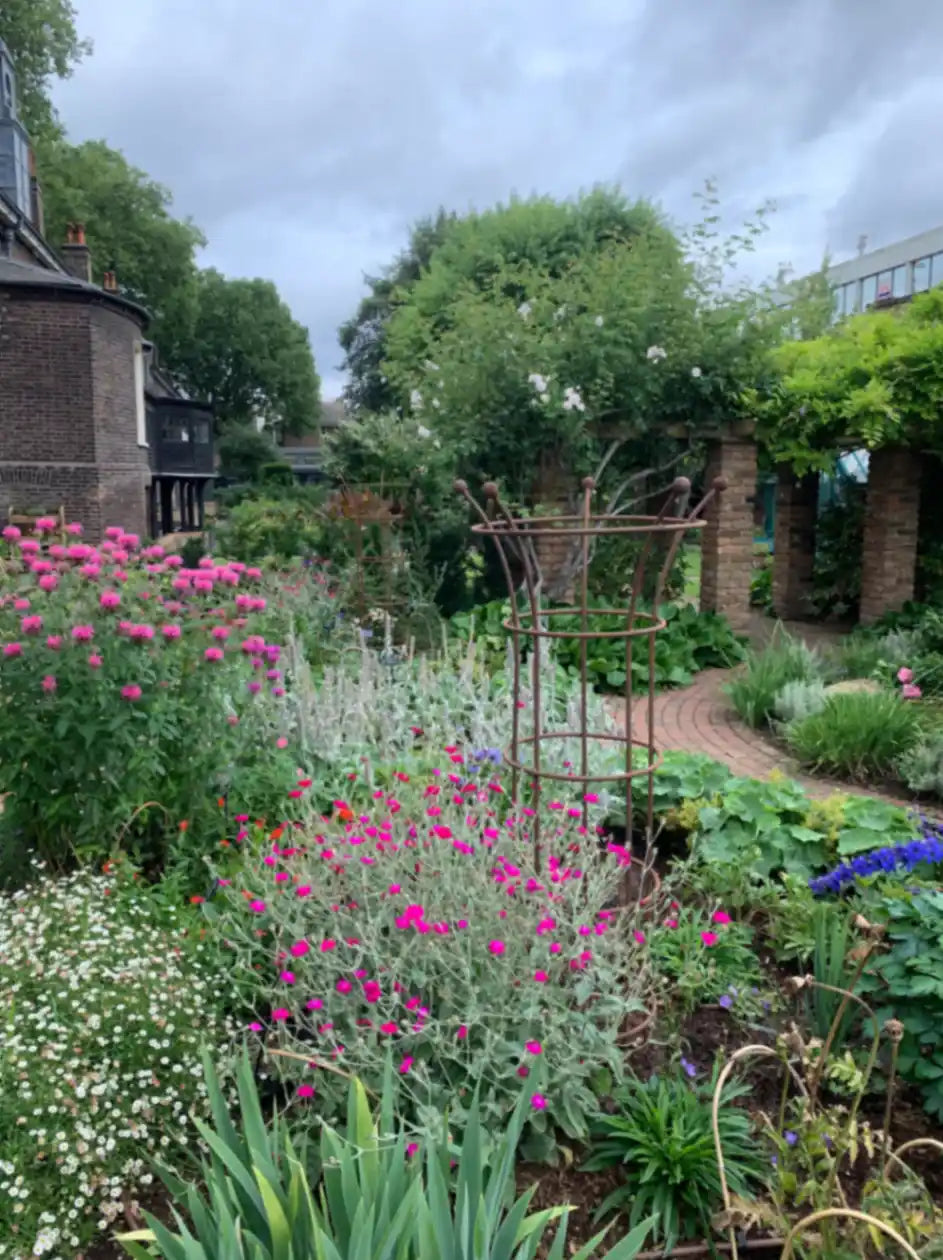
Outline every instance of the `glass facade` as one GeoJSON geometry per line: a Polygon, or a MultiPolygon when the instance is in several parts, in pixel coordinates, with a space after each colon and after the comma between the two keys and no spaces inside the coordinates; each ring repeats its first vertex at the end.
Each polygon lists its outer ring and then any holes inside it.
{"type": "Polygon", "coordinates": [[[925,257],[917,260],[913,265],[913,293],[925,292],[930,286],[930,258],[925,257]]]}
{"type": "Polygon", "coordinates": [[[873,275],[864,279],[862,283],[862,308],[866,309],[875,303],[877,292],[877,276],[873,275]]]}
{"type": "Polygon", "coordinates": [[[834,298],[833,319],[838,320],[880,303],[903,299],[943,284],[943,250],[932,255],[923,257],[836,287],[833,291],[834,298]]]}
{"type": "Polygon", "coordinates": [[[933,254],[931,261],[931,285],[935,286],[943,283],[943,252],[933,254]]]}

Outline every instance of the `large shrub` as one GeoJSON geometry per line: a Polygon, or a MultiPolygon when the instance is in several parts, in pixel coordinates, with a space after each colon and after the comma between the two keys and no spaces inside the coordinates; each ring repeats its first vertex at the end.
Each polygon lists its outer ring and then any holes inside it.
{"type": "Polygon", "coordinates": [[[148,1197],[156,1155],[172,1165],[179,1160],[178,1137],[192,1141],[191,1117],[208,1114],[199,1047],[207,1044],[215,1056],[231,1034],[222,1010],[225,978],[196,931],[199,919],[122,877],[77,874],[57,882],[42,877],[36,886],[0,900],[0,1259],[46,1254],[70,1256],[148,1197]]]}
{"type": "Polygon", "coordinates": [[[284,799],[284,782],[293,769],[288,751],[277,748],[277,710],[284,690],[280,643],[258,632],[262,624],[269,633],[279,617],[264,593],[261,570],[206,561],[192,571],[160,547],[140,548],[137,538],[115,528],[99,548],[80,542],[43,545],[6,527],[8,547],[0,590],[0,794],[6,795],[0,827],[0,864],[8,880],[21,877],[30,851],[61,867],[76,859],[103,858],[119,843],[148,866],[161,867],[174,845],[188,853],[221,837],[219,798],[231,797],[230,805],[267,808],[284,799]],[[253,800],[256,784],[233,778],[234,766],[257,765],[261,784],[274,767],[263,800],[253,800]]]}
{"type": "Polygon", "coordinates": [[[339,800],[333,821],[296,834],[275,833],[207,908],[235,952],[231,972],[250,1013],[248,1023],[270,1049],[295,1055],[275,1061],[329,1119],[343,1106],[344,1080],[332,1068],[355,1074],[376,1089],[388,1051],[395,1053],[400,1107],[421,1128],[433,1128],[445,1107],[459,1129],[474,1086],[480,1086],[483,1120],[491,1129],[502,1124],[525,1077],[541,1100],[529,1119],[527,1149],[533,1157],[553,1154],[555,1126],[576,1139],[586,1137],[588,1117],[597,1109],[591,1082],[603,1067],[619,1080],[625,1059],[618,1038],[628,1016],[644,1004],[647,980],[641,956],[644,933],[632,914],[615,911],[628,860],[621,849],[606,853],[580,826],[581,806],[553,802],[544,821],[545,850],[541,858],[528,836],[533,822],[525,815],[521,831],[507,818],[504,792],[489,776],[490,756],[466,760],[453,751],[454,773],[433,775],[424,787],[399,783],[395,793],[379,793],[375,808],[358,816],[339,800]]]}

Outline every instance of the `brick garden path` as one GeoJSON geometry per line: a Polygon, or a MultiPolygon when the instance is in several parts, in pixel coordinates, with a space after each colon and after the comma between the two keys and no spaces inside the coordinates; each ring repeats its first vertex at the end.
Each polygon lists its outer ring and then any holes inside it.
{"type": "MultiPolygon", "coordinates": [[[[723,692],[724,684],[732,677],[732,670],[711,670],[700,673],[690,687],[656,694],[654,713],[656,747],[662,751],[680,751],[704,754],[729,766],[736,775],[765,779],[773,770],[779,770],[800,783],[811,797],[823,798],[838,790],[879,797],[907,807],[910,803],[878,791],[801,773],[785,750],[741,721],[723,692]]],[[[643,698],[637,697],[633,709],[633,723],[636,739],[647,739],[647,717],[643,698]]],[[[610,711],[618,722],[623,718],[622,705],[614,702],[610,711]]]]}

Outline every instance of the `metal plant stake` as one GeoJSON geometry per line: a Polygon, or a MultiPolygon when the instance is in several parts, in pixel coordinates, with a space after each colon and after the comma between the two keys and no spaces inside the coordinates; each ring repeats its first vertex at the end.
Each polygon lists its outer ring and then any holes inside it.
{"type": "Polygon", "coordinates": [[[513,702],[511,746],[504,754],[513,772],[513,798],[519,802],[522,778],[533,786],[535,859],[540,867],[540,799],[547,787],[560,782],[582,789],[582,822],[588,825],[588,794],[597,786],[622,785],[628,843],[633,833],[633,780],[646,778],[645,835],[650,839],[654,826],[653,774],[662,761],[654,739],[655,635],[667,624],[657,613],[667,579],[686,532],[704,528],[703,510],[727,486],[723,478],[717,478],[701,501],[686,512],[691,486],[687,477],[677,477],[664,495],[658,515],[627,515],[593,512],[594,478],[588,477],[583,480],[582,507],[580,514],[530,518],[514,515],[503,502],[493,481],[483,485],[485,507],[472,496],[465,481],[456,481],[455,488],[479,518],[471,530],[494,541],[508,588],[512,614],[504,623],[513,640],[513,702]],[[541,690],[541,656],[547,641],[576,638],[579,643],[579,730],[546,729],[541,690]],[[588,703],[592,685],[588,677],[589,647],[594,640],[620,641],[624,646],[624,733],[590,730],[588,703]],[[588,606],[589,570],[595,543],[618,536],[635,536],[641,545],[626,607],[601,609],[588,606]],[[569,607],[547,608],[538,554],[550,540],[579,552],[572,583],[573,602],[569,607]],[[609,743],[624,746],[624,769],[614,774],[592,773],[590,767],[590,745],[609,743]],[[526,643],[531,651],[532,735],[521,734],[522,685],[521,650],[526,643]],[[647,660],[647,685],[644,695],[632,696],[632,666],[640,652],[647,660]],[[579,767],[567,770],[560,764],[559,745],[568,741],[579,742],[579,767]],[[655,573],[651,612],[638,608],[649,566],[655,573]],[[579,631],[552,629],[555,617],[578,618],[579,631]],[[635,735],[633,725],[639,705],[648,721],[644,739],[635,735]],[[520,609],[513,562],[523,568],[524,607],[520,609]],[[601,629],[593,622],[617,617],[623,619],[619,629],[601,629]],[[635,749],[645,749],[645,764],[636,764],[635,749]]]}

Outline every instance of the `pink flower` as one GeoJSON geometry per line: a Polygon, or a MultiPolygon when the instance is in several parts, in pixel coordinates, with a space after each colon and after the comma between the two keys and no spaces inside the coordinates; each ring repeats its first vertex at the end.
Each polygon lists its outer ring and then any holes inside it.
{"type": "Polygon", "coordinates": [[[463,1040],[467,1038],[468,1029],[466,1025],[462,1023],[459,1027],[456,1034],[456,1040],[463,1040]]]}
{"type": "Polygon", "coordinates": [[[345,979],[341,979],[336,982],[335,988],[337,992],[341,994],[346,994],[350,992],[352,988],[351,982],[345,979]]]}
{"type": "Polygon", "coordinates": [[[88,658],[88,663],[91,668],[95,669],[100,668],[103,662],[103,658],[98,653],[93,653],[88,658]]]}
{"type": "Polygon", "coordinates": [[[644,945],[646,941],[645,933],[639,930],[635,930],[633,933],[634,940],[640,945],[644,945]]]}
{"type": "Polygon", "coordinates": [[[311,1010],[319,1010],[323,1008],[323,1000],[316,998],[312,998],[306,1004],[306,1009],[311,1010]]]}
{"type": "Polygon", "coordinates": [[[40,588],[45,591],[51,591],[56,589],[59,581],[58,576],[54,573],[49,574],[45,574],[39,578],[38,584],[40,588]]]}
{"type": "Polygon", "coordinates": [[[229,627],[220,625],[213,627],[211,634],[212,637],[220,640],[228,639],[230,632],[229,627]]]}
{"type": "Polygon", "coordinates": [[[534,1110],[541,1111],[545,1109],[547,1105],[547,1100],[545,1096],[539,1093],[535,1093],[531,1099],[531,1105],[534,1110]]]}
{"type": "Polygon", "coordinates": [[[22,645],[18,642],[11,642],[3,646],[3,655],[8,658],[19,657],[22,653],[22,645]]]}
{"type": "Polygon", "coordinates": [[[38,615],[28,615],[21,618],[21,629],[24,634],[36,634],[41,631],[43,623],[42,617],[38,615]]]}
{"type": "Polygon", "coordinates": [[[664,921],[664,926],[670,929],[676,929],[678,926],[678,920],[673,918],[669,918],[664,921]]]}
{"type": "Polygon", "coordinates": [[[281,749],[287,748],[289,742],[287,738],[281,735],[276,741],[276,746],[281,749]]]}
{"type": "Polygon", "coordinates": [[[712,922],[721,925],[726,925],[732,922],[731,916],[723,910],[716,910],[712,916],[712,922]]]}
{"type": "Polygon", "coordinates": [[[55,692],[57,688],[57,681],[55,676],[46,674],[42,680],[42,687],[45,692],[50,693],[55,692]]]}
{"type": "Polygon", "coordinates": [[[90,641],[94,636],[94,628],[89,625],[77,625],[72,628],[71,637],[77,641],[90,641]]]}
{"type": "Polygon", "coordinates": [[[309,1099],[313,1097],[315,1093],[314,1087],[308,1084],[300,1084],[297,1090],[297,1097],[304,1099],[309,1099]]]}
{"type": "Polygon", "coordinates": [[[2,529],[2,537],[9,541],[17,541],[21,536],[21,530],[17,527],[12,525],[8,525],[2,529]]]}
{"type": "Polygon", "coordinates": [[[708,948],[713,946],[718,942],[719,938],[716,933],[709,931],[703,931],[700,935],[703,945],[708,948]]]}
{"type": "Polygon", "coordinates": [[[83,532],[83,527],[81,523],[77,522],[69,522],[65,528],[67,534],[71,536],[80,536],[83,532]]]}
{"type": "Polygon", "coordinates": [[[145,641],[153,639],[154,635],[154,630],[152,626],[145,624],[133,624],[129,632],[131,640],[140,641],[145,641]]]}
{"type": "Polygon", "coordinates": [[[328,952],[333,951],[336,947],[337,942],[331,938],[327,938],[321,942],[320,948],[321,952],[328,952]]]}
{"type": "Polygon", "coordinates": [[[922,694],[921,688],[917,684],[907,683],[902,688],[901,694],[903,699],[908,700],[917,699],[921,698],[922,694]]]}
{"type": "Polygon", "coordinates": [[[224,657],[224,653],[223,649],[213,646],[205,648],[204,655],[205,659],[209,662],[216,662],[221,661],[224,657]]]}
{"type": "Polygon", "coordinates": [[[403,1075],[408,1074],[413,1065],[414,1061],[413,1056],[405,1056],[400,1065],[398,1071],[403,1075]]]}
{"type": "Polygon", "coordinates": [[[35,527],[38,532],[47,532],[54,531],[58,525],[55,517],[38,517],[35,522],[35,527]]]}
{"type": "Polygon", "coordinates": [[[257,1033],[263,1031],[263,1025],[256,1021],[249,1024],[249,1030],[257,1033]]]}
{"type": "Polygon", "coordinates": [[[256,899],[249,902],[249,909],[255,913],[263,913],[266,909],[266,904],[264,901],[256,899]]]}
{"type": "Polygon", "coordinates": [[[913,681],[913,671],[907,667],[901,667],[897,674],[897,678],[900,683],[905,684],[909,683],[913,681]]]}
{"type": "Polygon", "coordinates": [[[291,955],[295,957],[300,957],[306,954],[310,949],[310,944],[305,940],[303,939],[295,942],[290,948],[291,955]]]}
{"type": "Polygon", "coordinates": [[[284,1021],[290,1018],[290,1011],[286,1008],[274,1008],[271,1013],[272,1020],[276,1022],[284,1021]]]}
{"type": "Polygon", "coordinates": [[[46,641],[46,646],[53,650],[57,650],[61,647],[62,639],[60,635],[48,635],[46,641]]]}
{"type": "Polygon", "coordinates": [[[542,1052],[542,1046],[540,1042],[532,1040],[525,1043],[525,1048],[527,1052],[535,1056],[539,1056],[542,1052]]]}
{"type": "Polygon", "coordinates": [[[161,626],[161,633],[166,639],[171,640],[179,639],[181,635],[181,627],[176,624],[166,624],[161,626]]]}
{"type": "Polygon", "coordinates": [[[499,956],[505,952],[506,947],[504,942],[498,939],[494,939],[489,942],[488,948],[491,954],[495,956],[499,956]]]}
{"type": "Polygon", "coordinates": [[[559,942],[552,942],[549,947],[549,952],[552,954],[560,954],[562,947],[559,942]]]}
{"type": "Polygon", "coordinates": [[[415,1142],[411,1142],[407,1144],[406,1151],[407,1156],[410,1157],[414,1156],[419,1150],[419,1144],[415,1142]]]}
{"type": "Polygon", "coordinates": [[[538,983],[545,983],[549,980],[548,973],[545,971],[539,969],[535,971],[533,979],[538,983]]]}
{"type": "Polygon", "coordinates": [[[121,694],[124,699],[130,701],[135,701],[141,698],[142,690],[140,686],[136,684],[127,684],[121,688],[121,694]]]}
{"type": "Polygon", "coordinates": [[[375,1003],[380,999],[382,992],[380,984],[372,979],[364,983],[363,988],[364,999],[369,1003],[375,1003]]]}
{"type": "Polygon", "coordinates": [[[116,591],[108,589],[102,592],[99,601],[101,607],[105,609],[112,609],[118,607],[121,601],[120,594],[116,591]]]}

